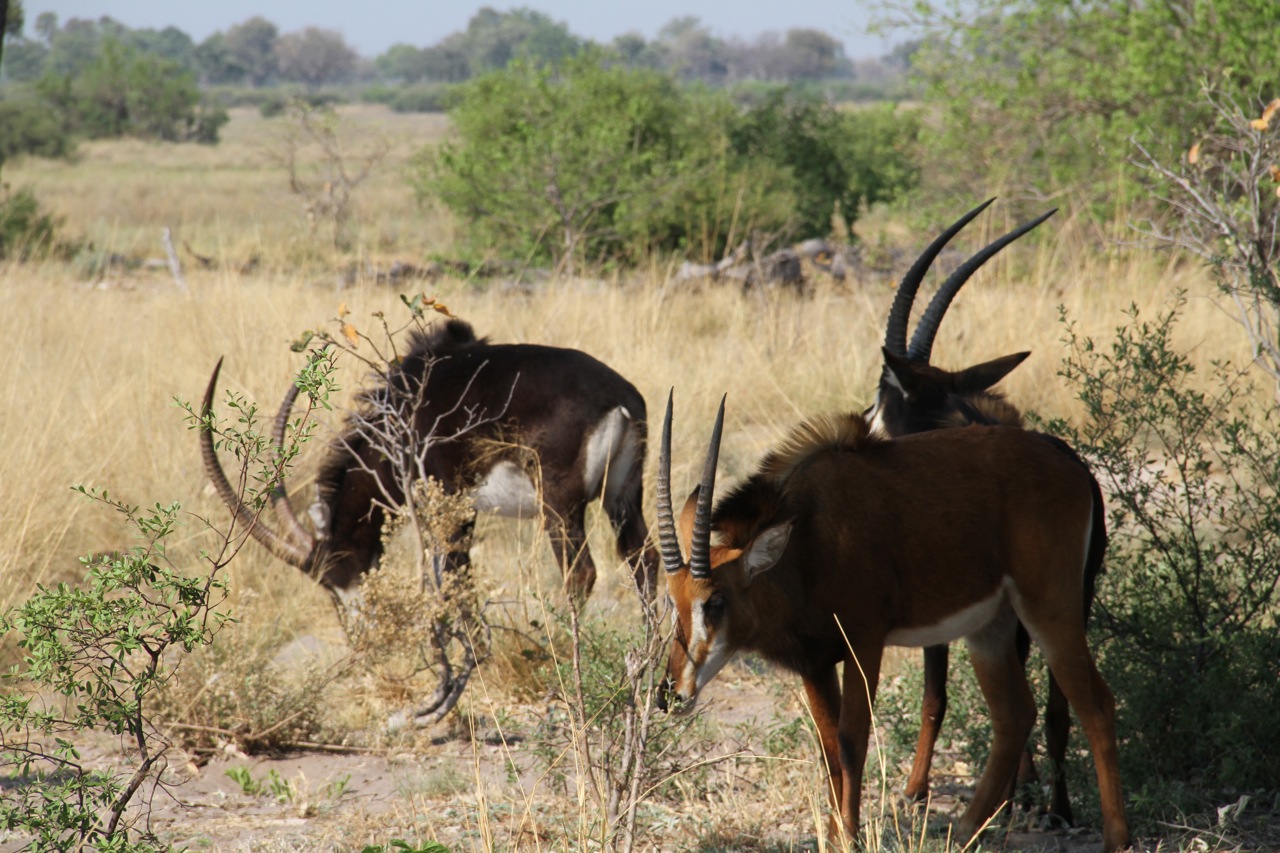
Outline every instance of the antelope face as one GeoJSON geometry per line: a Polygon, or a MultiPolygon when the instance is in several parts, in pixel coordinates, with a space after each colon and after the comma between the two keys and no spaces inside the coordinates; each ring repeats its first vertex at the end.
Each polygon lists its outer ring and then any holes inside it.
{"type": "MultiPolygon", "coordinates": [[[[713,577],[699,578],[685,570],[668,575],[668,601],[671,608],[673,636],[667,667],[666,685],[673,710],[683,713],[694,708],[698,693],[735,655],[736,651],[729,643],[729,629],[731,593],[718,587],[713,577]]],[[[665,709],[668,697],[664,696],[659,704],[665,709]]]]}
{"type": "Polygon", "coordinates": [[[744,641],[750,641],[751,626],[759,622],[745,593],[752,576],[775,564],[785,547],[791,524],[770,527],[745,544],[730,536],[727,543],[712,545],[711,510],[717,460],[724,417],[724,402],[722,398],[704,465],[701,482],[686,501],[677,531],[670,490],[672,400],[669,396],[663,427],[657,481],[659,543],[667,579],[668,600],[673,617],[673,637],[663,689],[659,693],[658,706],[665,711],[670,703],[679,713],[693,709],[699,691],[732,659],[744,641]],[[744,630],[734,630],[738,624],[746,626],[744,630]]]}
{"type": "Polygon", "coordinates": [[[757,627],[767,621],[767,614],[760,613],[748,593],[749,586],[758,575],[776,565],[785,550],[792,526],[785,522],[766,529],[743,548],[713,546],[709,549],[711,570],[700,576],[686,568],[668,574],[668,602],[672,612],[673,634],[664,690],[658,705],[665,710],[668,698],[675,711],[683,713],[694,708],[698,694],[743,647],[750,645],[757,627]]]}

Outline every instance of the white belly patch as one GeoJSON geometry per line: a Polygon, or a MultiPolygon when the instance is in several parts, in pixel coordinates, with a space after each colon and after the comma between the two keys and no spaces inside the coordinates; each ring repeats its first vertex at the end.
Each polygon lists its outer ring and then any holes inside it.
{"type": "Polygon", "coordinates": [[[910,647],[924,647],[948,643],[974,633],[992,622],[1008,599],[1003,586],[989,597],[954,613],[934,625],[894,629],[886,639],[886,645],[910,647]]]}
{"type": "Polygon", "coordinates": [[[510,461],[504,460],[499,462],[481,479],[474,490],[474,503],[477,511],[493,513],[507,517],[535,517],[541,510],[536,488],[528,475],[518,466],[510,461]]]}

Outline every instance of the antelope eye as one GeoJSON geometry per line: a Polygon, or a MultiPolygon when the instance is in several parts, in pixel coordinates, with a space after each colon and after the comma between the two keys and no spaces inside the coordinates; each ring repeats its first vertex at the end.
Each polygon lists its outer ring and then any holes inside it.
{"type": "Polygon", "coordinates": [[[704,618],[707,624],[713,626],[717,624],[723,616],[725,609],[725,599],[723,595],[719,593],[714,593],[703,605],[704,618]]]}

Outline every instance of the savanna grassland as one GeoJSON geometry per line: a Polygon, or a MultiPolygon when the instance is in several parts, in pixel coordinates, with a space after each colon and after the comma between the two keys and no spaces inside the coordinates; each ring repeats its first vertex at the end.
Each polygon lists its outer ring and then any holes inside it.
{"type": "MultiPolygon", "coordinates": [[[[402,316],[401,295],[425,291],[494,340],[538,342],[586,350],[631,380],[646,397],[653,432],[668,388],[676,389],[674,481],[678,490],[693,482],[718,401],[729,395],[720,482],[734,483],[799,417],[869,404],[880,367],[879,345],[896,275],[869,272],[839,283],[811,270],[810,293],[674,283],[674,265],[656,262],[644,271],[525,284],[451,277],[380,285],[367,271],[449,255],[456,226],[442,213],[420,208],[403,174],[410,154],[446,133],[445,119],[358,108],[342,113],[349,126],[395,145],[355,198],[356,248],[336,254],[322,229],[312,229],[271,151],[282,120],[238,110],[215,148],[115,140],[84,143],[73,161],[16,160],[6,164],[5,181],[34,189],[42,205],[63,219],[63,231],[93,246],[72,259],[0,265],[0,337],[7,346],[0,381],[0,609],[21,601],[37,585],[77,579],[78,557],[131,545],[115,514],[71,491],[74,484],[100,485],[129,503],[181,502],[185,523],[167,551],[172,564],[198,569],[199,553],[228,514],[206,482],[194,432],[173,399],[198,402],[216,360],[225,357],[221,383],[273,411],[303,359],[288,346],[306,330],[333,327],[342,305],[357,328],[375,330],[374,312],[402,316]],[[179,289],[164,266],[105,264],[104,257],[163,258],[161,231],[172,228],[189,290],[179,289]]],[[[475,552],[504,631],[454,718],[425,732],[387,732],[382,723],[407,697],[376,672],[345,673],[314,694],[315,724],[305,738],[330,749],[246,758],[230,746],[170,772],[190,781],[157,798],[155,826],[161,835],[199,850],[349,850],[399,837],[439,841],[455,849],[582,849],[599,837],[597,807],[565,754],[560,777],[533,760],[550,701],[509,635],[537,633],[563,606],[555,563],[537,525],[485,520],[475,552]],[[288,781],[273,794],[254,794],[224,775],[229,766],[288,781]]],[[[1249,359],[1245,337],[1217,305],[1209,277],[1195,264],[1136,246],[1120,210],[1106,229],[1062,213],[984,268],[953,306],[934,349],[936,363],[958,367],[1022,349],[1034,352],[1001,386],[1023,408],[1050,417],[1074,414],[1072,393],[1056,375],[1063,353],[1059,305],[1083,334],[1106,340],[1131,303],[1148,316],[1185,290],[1189,301],[1177,342],[1199,362],[1249,359]]],[[[641,808],[641,849],[814,849],[822,847],[820,773],[796,682],[786,676],[740,664],[716,681],[697,736],[744,752],[680,776],[641,808]]],[[[305,637],[326,664],[342,656],[343,636],[329,599],[313,582],[249,544],[229,568],[229,608],[241,619],[217,640],[229,653],[202,662],[202,673],[246,679],[244,668],[305,637]]],[[[911,753],[884,745],[882,783],[867,785],[888,844],[933,849],[946,842],[891,811],[911,753]]],[[[592,548],[603,571],[585,618],[626,625],[636,612],[628,574],[616,563],[603,516],[593,515],[592,548]]],[[[866,243],[911,258],[944,224],[876,211],[857,227],[866,243]]],[[[943,763],[936,812],[953,812],[974,772],[951,754],[943,763]]],[[[1098,838],[1088,829],[1074,835],[1014,832],[1010,846],[1092,850],[1098,838]]],[[[956,242],[971,252],[1014,225],[998,204],[956,242]]],[[[323,429],[290,481],[304,493],[328,433],[323,429]]],[[[337,410],[363,378],[351,363],[340,365],[337,410]]],[[[1177,850],[1182,842],[1168,828],[1151,846],[1177,850]]],[[[196,704],[203,688],[196,678],[177,701],[196,704]]],[[[950,205],[957,216],[981,199],[962,198],[950,205]]],[[[917,666],[915,654],[894,658],[901,671],[917,666]]],[[[321,413],[327,431],[339,423],[338,414],[321,413]]],[[[102,761],[120,760],[104,742],[102,761]]],[[[1218,843],[1199,835],[1194,850],[1218,843]]],[[[984,845],[1006,843],[998,831],[984,845]]]]}

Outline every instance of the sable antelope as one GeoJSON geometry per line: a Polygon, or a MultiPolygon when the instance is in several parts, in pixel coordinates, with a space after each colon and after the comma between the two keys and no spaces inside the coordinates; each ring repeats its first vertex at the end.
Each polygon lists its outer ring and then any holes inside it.
{"type": "MultiPolygon", "coordinates": [[[[885,361],[874,406],[866,413],[875,432],[894,438],[941,428],[975,425],[1023,426],[1020,412],[992,387],[1030,354],[1022,351],[954,372],[930,364],[934,339],[951,302],[973,273],[1002,249],[1046,220],[1055,210],[1026,223],[983,248],[954,271],[939,288],[925,310],[908,345],[907,330],[912,304],[924,277],[937,255],[958,232],[992,203],[993,198],[971,210],[939,235],[925,250],[901,281],[887,320],[883,352],[885,361]]],[[[947,706],[948,646],[938,645],[924,650],[924,691],[921,726],[913,766],[903,794],[910,800],[922,801],[928,797],[931,759],[947,706]]],[[[1049,813],[1071,825],[1073,818],[1066,786],[1065,757],[1071,720],[1066,701],[1051,674],[1045,718],[1046,735],[1053,772],[1049,813]]],[[[1035,780],[1034,765],[1028,750],[1021,760],[1017,781],[1024,783],[1035,780]]],[[[1020,625],[1017,634],[1018,651],[1024,662],[1029,651],[1029,638],[1020,625]]],[[[1094,576],[1086,578],[1086,618],[1093,598],[1094,576]]]]}
{"type": "MultiPolygon", "coordinates": [[[[642,473],[646,439],[646,403],[629,381],[581,351],[528,344],[494,344],[476,337],[469,323],[452,320],[412,339],[410,350],[385,385],[366,393],[361,401],[410,409],[401,413],[428,450],[416,463],[425,475],[440,480],[450,492],[474,486],[476,509],[511,516],[541,515],[570,593],[585,598],[592,588],[597,573],[587,545],[584,513],[587,503],[599,497],[615,531],[618,553],[629,563],[640,590],[653,590],[657,565],[642,512],[642,473]]],[[[270,529],[241,503],[220,466],[210,432],[200,431],[204,467],[225,503],[271,553],[310,575],[340,600],[381,557],[384,509],[404,501],[383,449],[371,442],[368,431],[349,426],[333,446],[318,475],[314,533],[307,531],[282,492],[274,504],[284,532],[270,529]]],[[[275,423],[279,447],[297,388],[287,395],[275,423]]],[[[209,412],[221,364],[219,360],[205,394],[203,412],[209,412]]],[[[469,560],[466,550],[455,550],[445,558],[455,568],[469,560]]]]}
{"type": "Polygon", "coordinates": [[[765,457],[756,473],[711,509],[724,403],[713,431],[700,485],[686,501],[677,533],[670,492],[671,402],[663,426],[658,479],[658,533],[675,625],[662,704],[689,709],[706,683],[739,651],[752,651],[801,675],[829,771],[831,797],[851,838],[857,833],[862,775],[882,654],[885,645],[930,646],[965,637],[992,719],[994,745],[972,801],[960,819],[959,834],[969,839],[1005,798],[1037,712],[1013,641],[1018,619],[1029,629],[1082,722],[1095,760],[1104,824],[1104,850],[1111,853],[1129,842],[1117,761],[1113,696],[1095,667],[1082,621],[1085,579],[1101,560],[1107,542],[1099,486],[1080,459],[1057,439],[1017,429],[978,426],[882,440],[858,414],[813,419],[799,426],[780,447],[765,457]],[[843,688],[836,672],[843,663],[843,688]]]}

